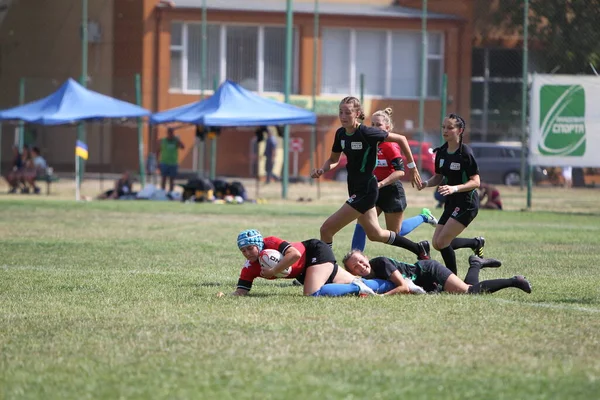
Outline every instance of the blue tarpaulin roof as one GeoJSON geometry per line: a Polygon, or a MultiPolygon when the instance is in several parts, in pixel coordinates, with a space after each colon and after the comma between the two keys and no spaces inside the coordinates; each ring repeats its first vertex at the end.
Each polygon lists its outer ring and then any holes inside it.
{"type": "Polygon", "coordinates": [[[9,109],[0,111],[0,120],[21,120],[31,123],[46,125],[57,125],[69,123],[76,121],[109,118],[127,118],[148,116],[150,112],[136,105],[123,101],[86,89],[70,77],[56,92],[42,99],[9,109]]]}
{"type": "Polygon", "coordinates": [[[314,124],[316,120],[316,113],[282,102],[265,98],[243,88],[234,82],[226,80],[210,98],[204,100],[154,114],[151,117],[151,122],[156,124],[172,122],[179,122],[209,126],[253,126],[299,124],[314,124]]]}

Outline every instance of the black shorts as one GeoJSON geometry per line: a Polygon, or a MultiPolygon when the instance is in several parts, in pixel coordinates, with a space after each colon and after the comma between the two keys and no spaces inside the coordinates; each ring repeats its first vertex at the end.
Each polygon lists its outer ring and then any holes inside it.
{"type": "Polygon", "coordinates": [[[432,291],[436,289],[436,284],[441,286],[443,288],[447,280],[452,274],[452,273],[449,269],[439,262],[435,260],[420,260],[415,265],[417,266],[415,283],[427,291],[432,291]]]}
{"type": "Polygon", "coordinates": [[[452,218],[459,222],[466,227],[476,218],[479,208],[479,198],[476,193],[471,196],[462,196],[454,199],[453,196],[448,196],[444,206],[444,211],[438,222],[441,225],[445,225],[448,220],[452,218]]]}
{"type": "Polygon", "coordinates": [[[305,247],[305,266],[303,271],[296,279],[303,284],[305,277],[306,269],[314,265],[318,265],[326,263],[332,263],[334,266],[333,270],[326,283],[332,283],[338,271],[338,267],[335,256],[331,248],[327,244],[320,240],[316,239],[311,239],[302,242],[305,247]]]}
{"type": "Polygon", "coordinates": [[[399,180],[389,185],[385,186],[379,189],[379,195],[376,204],[384,213],[398,213],[402,212],[406,209],[407,205],[405,192],[402,184],[399,180]]]}
{"type": "Polygon", "coordinates": [[[349,199],[345,202],[362,214],[375,206],[378,198],[377,179],[374,176],[365,183],[352,185],[349,182],[348,187],[349,199]]]}

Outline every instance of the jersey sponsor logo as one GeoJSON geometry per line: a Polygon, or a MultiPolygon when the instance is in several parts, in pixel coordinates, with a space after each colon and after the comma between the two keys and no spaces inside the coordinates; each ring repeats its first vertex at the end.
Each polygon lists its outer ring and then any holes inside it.
{"type": "Polygon", "coordinates": [[[456,162],[452,162],[450,165],[450,170],[454,170],[456,171],[460,170],[461,166],[461,164],[456,162]]]}
{"type": "Polygon", "coordinates": [[[454,217],[455,217],[459,214],[460,210],[460,207],[456,207],[453,212],[452,215],[454,217]]]}
{"type": "Polygon", "coordinates": [[[383,159],[382,161],[382,159],[378,159],[377,162],[377,167],[387,167],[388,165],[387,160],[383,159]]]}
{"type": "Polygon", "coordinates": [[[348,197],[347,203],[349,203],[349,204],[353,202],[355,200],[356,196],[354,193],[349,199],[348,197]]]}
{"type": "Polygon", "coordinates": [[[445,159],[444,161],[444,159],[440,159],[439,165],[440,169],[444,164],[445,159]]]}
{"type": "Polygon", "coordinates": [[[351,149],[354,150],[361,150],[363,149],[363,145],[362,142],[351,142],[351,149]]]}
{"type": "Polygon", "coordinates": [[[344,149],[345,149],[345,140],[341,140],[341,148],[344,149]]]}

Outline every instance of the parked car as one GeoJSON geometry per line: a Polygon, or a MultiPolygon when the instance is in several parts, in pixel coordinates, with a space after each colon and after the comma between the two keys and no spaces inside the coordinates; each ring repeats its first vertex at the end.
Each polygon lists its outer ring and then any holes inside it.
{"type": "MultiPolygon", "coordinates": [[[[408,141],[416,164],[419,165],[419,159],[422,158],[422,163],[420,173],[422,179],[427,180],[433,176],[435,171],[435,155],[433,152],[432,144],[429,142],[422,142],[411,140],[408,141]],[[421,146],[419,152],[419,143],[421,146]]],[[[344,154],[342,153],[338,165],[333,169],[325,173],[324,176],[326,179],[330,179],[338,181],[347,181],[347,172],[346,168],[347,160],[344,154]]],[[[402,158],[406,169],[407,160],[403,153],[402,158]]],[[[401,179],[406,181],[408,180],[408,176],[406,175],[401,179]]]]}
{"type": "MultiPolygon", "coordinates": [[[[506,144],[488,143],[473,142],[468,144],[472,148],[479,167],[481,181],[495,184],[514,185],[519,185],[521,180],[521,158],[522,150],[521,146],[517,144],[513,145],[506,144]]],[[[536,184],[543,180],[548,179],[548,174],[545,168],[537,166],[533,170],[533,180],[536,184]]],[[[526,171],[530,171],[527,163],[526,171]]]]}

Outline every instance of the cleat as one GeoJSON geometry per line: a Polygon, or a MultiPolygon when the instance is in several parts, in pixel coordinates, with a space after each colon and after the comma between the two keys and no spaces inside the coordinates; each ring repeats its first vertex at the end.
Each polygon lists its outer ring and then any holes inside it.
{"type": "Polygon", "coordinates": [[[351,284],[358,286],[359,290],[359,296],[362,297],[376,295],[376,293],[364,283],[361,277],[355,277],[351,284]]]}
{"type": "Polygon", "coordinates": [[[483,258],[484,254],[484,251],[483,251],[485,244],[485,238],[481,236],[474,238],[478,241],[478,245],[473,250],[475,255],[476,255],[481,258],[483,258]]]}
{"type": "Polygon", "coordinates": [[[518,288],[522,290],[527,293],[531,293],[532,292],[532,288],[530,283],[524,276],[518,275],[519,276],[515,276],[512,278],[514,281],[514,287],[518,288]]]}
{"type": "Polygon", "coordinates": [[[429,260],[430,258],[430,246],[429,241],[425,240],[417,243],[420,251],[418,255],[418,260],[429,260]]]}
{"type": "Polygon", "coordinates": [[[434,227],[436,227],[438,223],[438,219],[434,217],[430,210],[427,208],[422,208],[421,213],[422,216],[426,218],[426,221],[424,221],[434,227]]]}
{"type": "Polygon", "coordinates": [[[478,265],[480,269],[481,268],[497,268],[501,266],[502,265],[501,261],[496,259],[490,258],[482,258],[476,255],[471,255],[469,258],[469,264],[470,266],[474,266],[478,265]]]}

